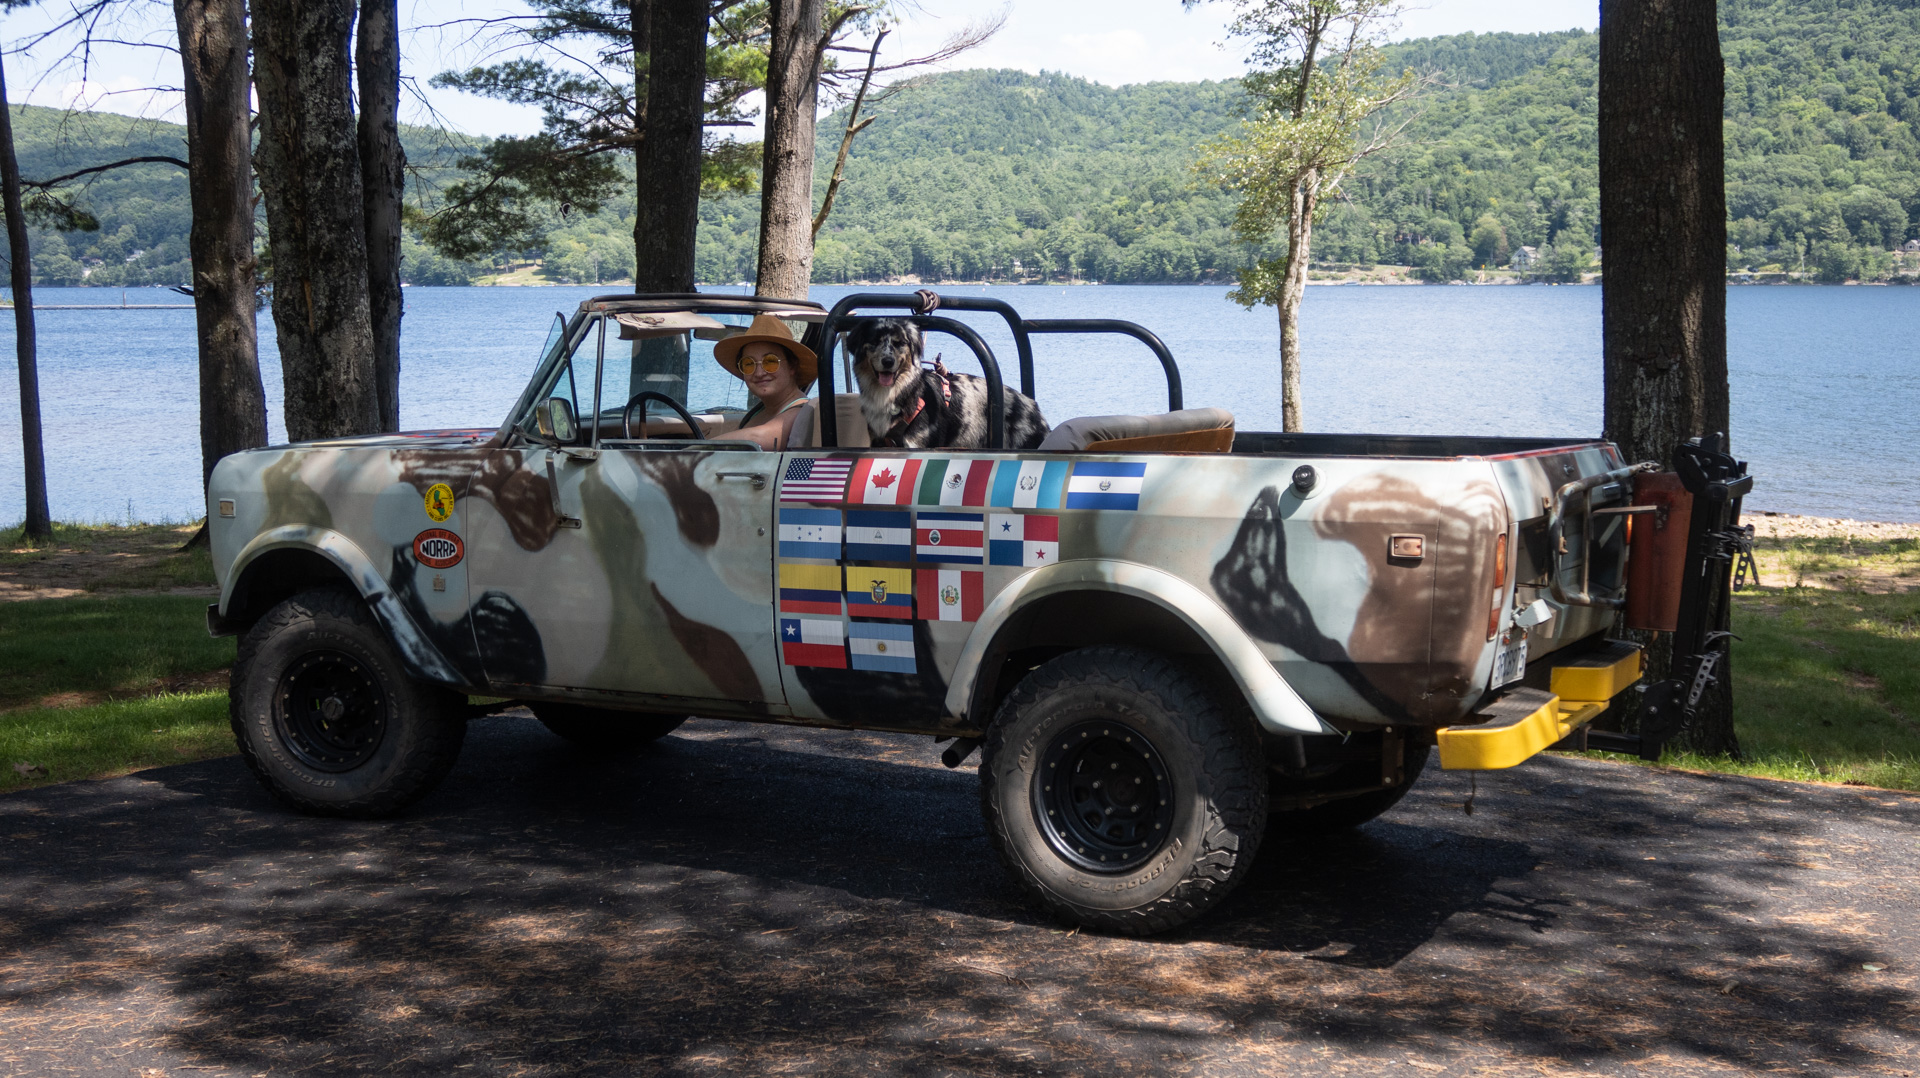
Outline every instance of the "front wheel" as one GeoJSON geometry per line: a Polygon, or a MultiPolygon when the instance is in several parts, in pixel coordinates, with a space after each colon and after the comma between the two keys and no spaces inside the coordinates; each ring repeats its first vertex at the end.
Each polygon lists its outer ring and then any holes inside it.
{"type": "Polygon", "coordinates": [[[463,696],[410,679],[378,623],[357,596],[323,587],[302,593],[276,605],[242,637],[230,682],[230,720],[243,761],[273,796],[298,810],[317,815],[370,818],[394,814],[428,794],[451,771],[464,737],[463,696]]]}
{"type": "Polygon", "coordinates": [[[981,770],[983,807],[990,837],[1006,868],[1034,901],[1058,917],[1092,928],[1141,935],[1171,929],[1206,912],[1236,886],[1253,861],[1267,821],[1265,764],[1256,731],[1237,710],[1224,708],[1192,673],[1159,654],[1131,649],[1099,646],[1069,653],[1038,667],[1006,698],[989,730],[981,770]]]}

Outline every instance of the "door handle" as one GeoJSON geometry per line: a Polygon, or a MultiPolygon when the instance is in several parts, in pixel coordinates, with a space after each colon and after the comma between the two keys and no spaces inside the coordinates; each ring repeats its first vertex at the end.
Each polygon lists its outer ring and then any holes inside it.
{"type": "Polygon", "coordinates": [[[732,479],[744,480],[750,482],[755,490],[761,490],[766,487],[767,479],[766,475],[762,473],[732,472],[718,472],[718,478],[723,480],[732,479]]]}

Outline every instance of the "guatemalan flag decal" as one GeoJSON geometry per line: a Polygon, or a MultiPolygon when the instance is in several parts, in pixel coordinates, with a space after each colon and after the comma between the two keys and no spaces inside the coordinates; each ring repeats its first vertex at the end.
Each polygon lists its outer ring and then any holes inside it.
{"type": "Polygon", "coordinates": [[[990,504],[997,507],[1054,509],[1060,507],[1062,491],[1068,478],[1069,463],[1064,461],[1022,460],[1000,461],[995,473],[990,504]]]}
{"type": "Polygon", "coordinates": [[[848,667],[847,653],[844,643],[845,623],[838,620],[803,618],[782,618],[779,622],[784,664],[791,666],[824,667],[843,669],[848,667]]]}
{"type": "Polygon", "coordinates": [[[984,525],[982,514],[919,511],[915,528],[916,557],[921,562],[979,565],[983,562],[982,544],[984,525]]]}
{"type": "Polygon", "coordinates": [[[1081,462],[1075,468],[1068,486],[1065,507],[1069,509],[1138,510],[1146,463],[1110,462],[1081,462]]]}
{"type": "Polygon", "coordinates": [[[1037,567],[1052,564],[1059,560],[1058,517],[1047,515],[992,514],[988,525],[990,564],[1006,566],[1037,567]]]}

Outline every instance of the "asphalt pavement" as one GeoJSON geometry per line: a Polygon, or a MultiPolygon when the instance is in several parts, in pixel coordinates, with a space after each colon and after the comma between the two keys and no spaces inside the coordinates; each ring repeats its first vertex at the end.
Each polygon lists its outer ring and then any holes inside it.
{"type": "Polygon", "coordinates": [[[1685,1074],[1920,1075],[1920,796],[1667,772],[1593,760],[1550,757],[1480,779],[1471,815],[1468,776],[1430,769],[1403,805],[1356,833],[1311,842],[1271,833],[1252,879],[1205,921],[1144,941],[1072,931],[1028,909],[1005,877],[982,834],[974,773],[942,769],[930,739],[699,722],[627,761],[583,757],[523,716],[476,721],[459,765],[445,786],[403,818],[377,822],[320,821],[283,812],[232,757],[0,796],[0,1075],[869,1075],[1685,1074]]]}

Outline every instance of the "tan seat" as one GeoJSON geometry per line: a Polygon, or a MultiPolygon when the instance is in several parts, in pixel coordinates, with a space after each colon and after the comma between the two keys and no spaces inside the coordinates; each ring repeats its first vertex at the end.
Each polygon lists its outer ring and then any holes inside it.
{"type": "MultiPolygon", "coordinates": [[[[842,448],[865,448],[871,445],[870,433],[857,396],[838,393],[835,397],[838,439],[842,448]]],[[[816,448],[821,446],[821,432],[816,421],[818,401],[814,399],[799,408],[786,443],[787,449],[816,448]]]]}
{"type": "Polygon", "coordinates": [[[1231,451],[1234,433],[1234,417],[1230,411],[1217,408],[1196,408],[1155,415],[1113,415],[1072,418],[1053,428],[1037,449],[1055,452],[1168,452],[1223,453],[1231,451]]]}

